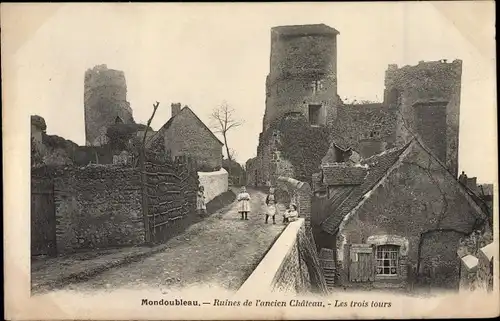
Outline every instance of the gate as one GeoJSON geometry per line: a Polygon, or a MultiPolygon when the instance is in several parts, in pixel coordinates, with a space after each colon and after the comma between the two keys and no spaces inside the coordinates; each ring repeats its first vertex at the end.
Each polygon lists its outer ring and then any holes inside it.
{"type": "Polygon", "coordinates": [[[57,254],[56,243],[56,222],[54,198],[54,191],[53,182],[49,180],[32,180],[31,189],[31,256],[44,255],[54,256],[57,254]]]}

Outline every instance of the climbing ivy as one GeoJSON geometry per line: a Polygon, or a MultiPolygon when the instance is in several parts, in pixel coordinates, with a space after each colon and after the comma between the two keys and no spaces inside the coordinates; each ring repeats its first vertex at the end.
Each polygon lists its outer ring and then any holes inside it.
{"type": "Polygon", "coordinates": [[[273,133],[279,132],[278,149],[283,157],[291,163],[294,169],[296,179],[307,182],[311,184],[312,174],[318,172],[319,167],[322,159],[327,153],[329,146],[329,130],[325,127],[312,127],[304,116],[300,115],[292,115],[294,116],[285,117],[273,124],[267,132],[265,139],[268,140],[273,133]]]}
{"type": "MultiPolygon", "coordinates": [[[[110,147],[114,150],[126,150],[129,146],[130,141],[137,137],[137,132],[140,130],[144,130],[148,126],[141,124],[136,124],[134,123],[130,124],[126,124],[119,123],[111,125],[107,129],[106,135],[109,139],[109,143],[110,147]]],[[[150,127],[149,129],[151,132],[152,130],[150,127]]]]}

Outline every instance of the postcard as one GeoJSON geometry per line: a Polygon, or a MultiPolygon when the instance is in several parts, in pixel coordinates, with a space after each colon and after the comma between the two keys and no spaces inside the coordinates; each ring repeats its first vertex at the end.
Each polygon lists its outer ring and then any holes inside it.
{"type": "Polygon", "coordinates": [[[493,1],[440,2],[248,3],[61,3],[1,5],[4,184],[5,320],[237,320],[459,318],[499,316],[497,107],[496,98],[495,10],[493,1]]]}

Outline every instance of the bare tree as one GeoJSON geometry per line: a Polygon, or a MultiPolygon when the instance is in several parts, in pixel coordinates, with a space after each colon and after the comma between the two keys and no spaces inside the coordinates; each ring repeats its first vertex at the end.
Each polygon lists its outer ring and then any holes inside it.
{"type": "Polygon", "coordinates": [[[227,133],[232,129],[242,125],[242,121],[235,119],[235,110],[229,106],[225,101],[220,106],[212,111],[211,118],[214,123],[213,128],[216,133],[221,133],[223,137],[227,155],[228,160],[231,161],[232,159],[233,153],[231,153],[227,142],[227,133]]]}
{"type": "Polygon", "coordinates": [[[230,147],[229,152],[230,157],[228,157],[228,159],[233,160],[236,158],[237,153],[235,149],[231,148],[230,147]]]}

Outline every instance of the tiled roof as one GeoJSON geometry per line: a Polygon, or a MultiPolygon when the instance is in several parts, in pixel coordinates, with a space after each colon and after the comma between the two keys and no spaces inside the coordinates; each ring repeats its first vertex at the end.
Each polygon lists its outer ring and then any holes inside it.
{"type": "Polygon", "coordinates": [[[337,185],[358,185],[362,184],[366,176],[367,172],[367,168],[362,167],[358,166],[351,166],[343,164],[332,164],[322,166],[324,179],[323,180],[324,184],[328,186],[337,185]]]}
{"type": "Polygon", "coordinates": [[[324,211],[331,213],[322,223],[322,228],[329,233],[334,233],[346,215],[363,199],[364,195],[372,189],[382,178],[391,167],[395,164],[399,157],[408,147],[410,143],[403,147],[392,149],[366,159],[361,162],[362,165],[368,165],[368,172],[363,183],[352,188],[351,192],[346,197],[336,198],[328,202],[324,211]]]}
{"type": "Polygon", "coordinates": [[[302,36],[322,34],[334,34],[336,35],[340,33],[335,29],[324,24],[311,24],[307,25],[292,25],[272,27],[272,31],[273,31],[285,36],[302,36]]]}

